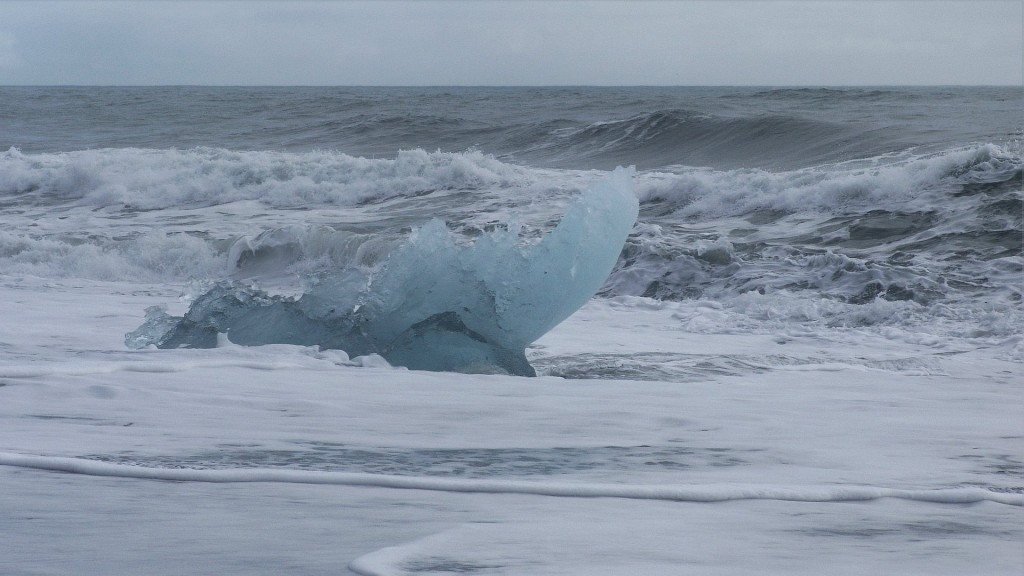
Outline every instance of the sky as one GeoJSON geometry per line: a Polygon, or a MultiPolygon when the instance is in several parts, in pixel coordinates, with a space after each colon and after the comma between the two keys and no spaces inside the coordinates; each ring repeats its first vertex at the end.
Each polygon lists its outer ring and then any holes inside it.
{"type": "Polygon", "coordinates": [[[654,1],[502,1],[498,0],[329,2],[75,1],[0,1],[0,85],[771,85],[873,85],[1022,84],[1024,74],[1024,1],[654,1]]]}

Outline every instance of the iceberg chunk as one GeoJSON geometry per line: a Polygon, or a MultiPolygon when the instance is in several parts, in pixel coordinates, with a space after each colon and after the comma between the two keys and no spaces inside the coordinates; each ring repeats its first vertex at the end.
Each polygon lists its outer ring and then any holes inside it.
{"type": "Polygon", "coordinates": [[[632,187],[633,169],[620,168],[588,190],[569,207],[557,227],[537,243],[522,245],[515,230],[498,230],[462,247],[439,219],[427,223],[389,256],[380,270],[369,279],[351,271],[324,278],[299,298],[279,297],[233,283],[220,283],[194,301],[186,316],[178,318],[153,310],[139,329],[126,335],[126,345],[135,348],[153,344],[161,348],[216,346],[217,334],[226,334],[232,343],[244,345],[286,343],[344,350],[353,356],[377,353],[395,365],[416,369],[473,372],[503,372],[519,375],[535,375],[525,356],[525,348],[585,304],[606,280],[637,217],[638,202],[632,187]]]}

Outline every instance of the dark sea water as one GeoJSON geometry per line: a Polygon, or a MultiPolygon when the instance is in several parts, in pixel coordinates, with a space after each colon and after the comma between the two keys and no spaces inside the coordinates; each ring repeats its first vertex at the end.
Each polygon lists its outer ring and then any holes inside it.
{"type": "Polygon", "coordinates": [[[777,329],[781,326],[879,326],[952,337],[1003,337],[1020,334],[1022,286],[1022,139],[1024,92],[1019,87],[843,88],[635,88],[0,87],[0,270],[6,273],[121,281],[179,282],[225,278],[251,278],[266,285],[336,267],[377,265],[409,232],[436,216],[469,239],[515,218],[529,239],[552,227],[571,198],[615,166],[634,165],[642,212],[601,296],[640,296],[661,300],[703,300],[723,306],[737,330],[777,329]]]}
{"type": "Polygon", "coordinates": [[[863,88],[592,88],[395,88],[65,87],[0,87],[0,145],[31,153],[106,148],[186,149],[195,147],[289,151],[334,150],[355,156],[392,157],[401,149],[458,152],[476,148],[501,160],[538,167],[610,169],[622,164],[635,164],[640,170],[680,165],[719,168],[793,169],[913,149],[939,149],[973,143],[1000,143],[1021,138],[1023,96],[1017,87],[863,88]]]}

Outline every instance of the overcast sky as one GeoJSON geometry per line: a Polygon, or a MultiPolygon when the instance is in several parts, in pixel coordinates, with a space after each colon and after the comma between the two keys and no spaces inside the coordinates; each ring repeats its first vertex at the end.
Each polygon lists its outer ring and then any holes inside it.
{"type": "Polygon", "coordinates": [[[51,84],[149,85],[168,84],[241,85],[812,85],[1021,84],[1024,73],[1024,2],[1016,1],[893,2],[889,1],[743,2],[658,1],[538,2],[517,1],[309,2],[118,2],[33,0],[24,2],[0,1],[0,85],[51,84]]]}

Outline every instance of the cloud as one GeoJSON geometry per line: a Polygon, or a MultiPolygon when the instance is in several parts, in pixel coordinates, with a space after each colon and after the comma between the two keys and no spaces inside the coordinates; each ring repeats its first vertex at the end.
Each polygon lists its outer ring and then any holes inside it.
{"type": "Polygon", "coordinates": [[[17,54],[15,46],[16,42],[13,35],[0,30],[0,69],[12,69],[17,68],[20,64],[20,59],[17,54]]]}
{"type": "Polygon", "coordinates": [[[499,85],[548,84],[1012,84],[1022,82],[1022,3],[997,1],[925,2],[728,2],[564,1],[554,2],[397,1],[393,2],[0,2],[0,21],[10,33],[0,36],[0,84],[236,84],[423,85],[480,84],[499,85]]]}

